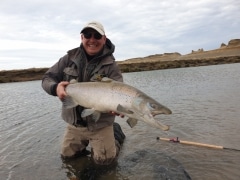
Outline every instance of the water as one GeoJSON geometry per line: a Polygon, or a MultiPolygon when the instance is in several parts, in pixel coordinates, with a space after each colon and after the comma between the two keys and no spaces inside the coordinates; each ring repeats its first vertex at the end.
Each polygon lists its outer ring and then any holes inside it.
{"type": "Polygon", "coordinates": [[[166,133],[140,122],[132,130],[123,119],[117,118],[116,122],[120,123],[127,137],[122,149],[117,166],[102,172],[93,167],[88,157],[79,158],[71,162],[63,162],[59,154],[62,138],[66,124],[60,117],[61,104],[57,98],[47,95],[41,88],[40,81],[0,84],[0,95],[1,99],[0,108],[0,180],[17,180],[21,179],[32,180],[36,179],[63,180],[76,176],[82,179],[89,179],[88,174],[96,175],[100,172],[101,179],[184,179],[183,169],[195,180],[202,179],[209,180],[216,179],[220,180],[230,179],[234,180],[240,178],[240,151],[222,150],[179,144],[156,140],[157,136],[169,138],[178,137],[183,140],[219,145],[229,148],[240,149],[240,110],[240,64],[223,65],[175,69],[130,73],[124,74],[125,82],[130,84],[145,92],[173,110],[173,115],[164,115],[158,116],[162,122],[171,126],[171,130],[166,133]]]}

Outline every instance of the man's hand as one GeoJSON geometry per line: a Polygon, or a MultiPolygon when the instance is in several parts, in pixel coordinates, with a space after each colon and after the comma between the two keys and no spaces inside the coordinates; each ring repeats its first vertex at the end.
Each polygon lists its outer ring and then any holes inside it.
{"type": "Polygon", "coordinates": [[[119,117],[124,118],[124,115],[116,113],[116,112],[111,111],[110,113],[116,116],[121,116],[119,117]]]}
{"type": "Polygon", "coordinates": [[[67,95],[65,91],[65,87],[70,83],[66,81],[63,81],[61,82],[57,85],[56,93],[60,100],[65,99],[63,98],[67,95]]]}

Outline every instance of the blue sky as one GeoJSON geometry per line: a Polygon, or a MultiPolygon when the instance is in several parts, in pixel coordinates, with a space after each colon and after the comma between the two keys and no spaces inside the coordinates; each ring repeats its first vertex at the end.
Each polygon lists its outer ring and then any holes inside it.
{"type": "Polygon", "coordinates": [[[0,0],[0,70],[20,69],[46,67],[50,67],[61,57],[66,54],[67,50],[80,46],[80,30],[88,21],[97,20],[103,24],[108,38],[114,43],[116,47],[114,55],[117,61],[138,57],[144,57],[150,55],[174,52],[178,52],[183,55],[200,48],[207,50],[219,48],[221,43],[227,44],[230,39],[240,39],[240,0],[174,0],[114,0],[90,0],[86,1],[80,0],[17,0],[13,1],[5,0],[0,0]]]}

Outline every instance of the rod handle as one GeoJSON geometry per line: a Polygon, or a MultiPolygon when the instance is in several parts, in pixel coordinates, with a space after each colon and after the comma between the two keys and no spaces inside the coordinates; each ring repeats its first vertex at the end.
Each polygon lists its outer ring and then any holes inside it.
{"type": "Polygon", "coordinates": [[[180,143],[184,144],[193,145],[205,147],[208,147],[218,149],[223,149],[223,146],[220,146],[208,144],[200,143],[188,141],[182,141],[181,139],[180,143]]]}
{"type": "MultiPolygon", "coordinates": [[[[209,144],[200,143],[196,142],[186,141],[179,140],[178,142],[182,144],[194,145],[198,146],[207,147],[219,149],[224,149],[224,147],[222,146],[213,145],[209,144]]],[[[171,139],[167,138],[159,138],[160,140],[167,141],[171,141],[171,139]]]]}

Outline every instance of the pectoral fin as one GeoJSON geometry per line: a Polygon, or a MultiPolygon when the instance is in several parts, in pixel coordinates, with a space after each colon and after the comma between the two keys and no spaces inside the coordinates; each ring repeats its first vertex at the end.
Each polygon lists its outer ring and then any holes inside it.
{"type": "Polygon", "coordinates": [[[130,119],[126,119],[128,120],[126,121],[131,128],[132,128],[137,124],[138,120],[137,119],[129,118],[130,119]]]}
{"type": "Polygon", "coordinates": [[[93,109],[84,109],[81,114],[81,117],[84,118],[88,116],[92,116],[91,117],[96,123],[98,121],[101,115],[101,113],[97,111],[96,111],[93,109]]]}
{"type": "Polygon", "coordinates": [[[118,104],[117,109],[118,112],[123,113],[129,114],[133,114],[134,112],[123,107],[122,105],[118,104]]]}
{"type": "Polygon", "coordinates": [[[62,103],[63,101],[63,108],[69,109],[70,108],[76,107],[78,104],[79,103],[75,102],[73,98],[69,96],[67,96],[63,99],[62,103]]]}

